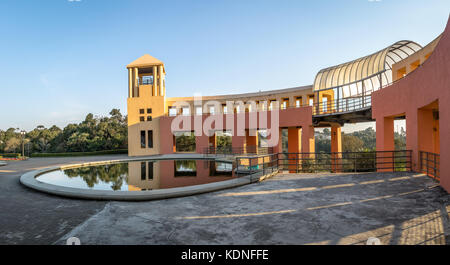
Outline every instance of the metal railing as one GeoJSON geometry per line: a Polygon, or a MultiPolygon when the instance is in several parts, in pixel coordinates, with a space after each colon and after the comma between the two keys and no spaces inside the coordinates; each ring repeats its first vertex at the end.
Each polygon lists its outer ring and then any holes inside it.
{"type": "Polygon", "coordinates": [[[412,171],[412,150],[403,150],[401,151],[379,151],[357,152],[340,152],[318,153],[279,153],[256,156],[240,156],[236,158],[235,166],[234,170],[236,175],[246,175],[261,172],[265,173],[267,169],[272,171],[277,170],[288,171],[291,173],[305,173],[328,172],[340,173],[345,172],[385,172],[412,171]]]}
{"type": "Polygon", "coordinates": [[[366,172],[385,171],[389,172],[402,171],[412,171],[412,150],[405,150],[403,151],[379,151],[357,152],[339,152],[317,153],[279,153],[278,159],[280,163],[280,169],[298,173],[331,172],[366,172]]]}
{"type": "Polygon", "coordinates": [[[249,156],[242,156],[236,157],[236,161],[233,165],[233,171],[236,176],[251,175],[257,173],[262,173],[262,175],[277,173],[279,169],[278,154],[265,154],[267,155],[249,156]]]}
{"type": "Polygon", "coordinates": [[[153,85],[153,80],[151,79],[139,79],[139,85],[153,85]]]}
{"type": "Polygon", "coordinates": [[[420,151],[419,154],[419,159],[420,171],[428,176],[440,181],[440,154],[437,154],[429,152],[420,151]]]}
{"type": "Polygon", "coordinates": [[[313,104],[313,115],[327,115],[339,113],[353,112],[371,107],[371,95],[366,95],[368,96],[350,97],[346,98],[338,99],[328,102],[321,102],[313,104]]]}
{"type": "Polygon", "coordinates": [[[224,155],[222,156],[231,155],[238,155],[247,154],[260,155],[269,154],[273,153],[274,149],[273,147],[264,147],[250,146],[240,147],[224,146],[220,146],[216,147],[212,146],[211,147],[207,147],[203,149],[203,153],[206,155],[224,155]]]}

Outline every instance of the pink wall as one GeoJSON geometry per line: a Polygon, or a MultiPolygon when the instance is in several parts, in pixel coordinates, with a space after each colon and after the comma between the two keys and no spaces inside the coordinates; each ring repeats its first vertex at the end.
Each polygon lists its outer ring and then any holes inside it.
{"type": "Polygon", "coordinates": [[[390,137],[385,129],[385,118],[406,113],[407,149],[413,150],[413,168],[417,170],[418,165],[419,141],[418,133],[422,130],[418,115],[418,109],[426,106],[437,100],[439,101],[439,111],[441,163],[440,164],[441,186],[450,193],[450,148],[450,19],[439,43],[430,57],[424,64],[404,78],[392,85],[372,94],[372,117],[377,121],[377,150],[386,150],[391,149],[388,145],[386,139],[390,137]]]}
{"type": "MultiPolygon", "coordinates": [[[[302,127],[302,139],[303,152],[309,152],[309,146],[306,144],[311,137],[314,137],[314,130],[312,126],[312,107],[302,107],[300,108],[291,108],[279,111],[279,123],[275,130],[281,127],[302,127]]],[[[245,123],[242,127],[243,136],[237,136],[237,129],[234,133],[232,143],[233,147],[240,147],[244,145],[245,139],[245,130],[255,126],[259,128],[271,128],[271,117],[270,112],[255,112],[253,113],[225,114],[226,115],[220,114],[223,119],[222,127],[224,130],[229,129],[226,125],[227,116],[234,115],[234,128],[238,128],[238,115],[245,116],[245,123]],[[249,115],[258,115],[257,124],[250,124],[249,119],[249,115]],[[259,124],[259,115],[266,115],[267,119],[267,125],[259,124]]],[[[171,132],[171,127],[172,121],[177,117],[169,117],[165,116],[160,118],[160,132],[161,154],[169,154],[173,153],[173,135],[171,132]]],[[[194,123],[204,123],[207,118],[212,115],[204,115],[202,116],[188,116],[182,117],[187,125],[189,122],[193,131],[194,123]]],[[[196,145],[197,153],[202,153],[203,149],[208,146],[209,141],[208,136],[202,133],[202,136],[196,137],[196,145]]],[[[214,128],[220,127],[219,125],[214,128]]],[[[215,115],[217,118],[219,115],[215,115]]]]}

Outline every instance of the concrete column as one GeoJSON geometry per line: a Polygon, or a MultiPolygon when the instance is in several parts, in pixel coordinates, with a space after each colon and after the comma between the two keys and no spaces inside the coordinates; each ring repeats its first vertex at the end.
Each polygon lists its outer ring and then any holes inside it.
{"type": "Polygon", "coordinates": [[[251,150],[248,150],[255,153],[259,152],[258,151],[258,135],[255,129],[255,133],[251,132],[248,128],[248,130],[246,130],[246,146],[251,148],[251,150]]]}
{"type": "Polygon", "coordinates": [[[128,68],[128,84],[129,88],[128,91],[128,96],[129,98],[133,97],[133,77],[132,68],[128,68]]]}
{"type": "Polygon", "coordinates": [[[195,137],[196,143],[196,153],[202,154],[203,153],[205,148],[208,147],[209,143],[209,137],[205,134],[200,135],[202,136],[197,136],[195,137]]]}
{"type": "Polygon", "coordinates": [[[153,93],[153,96],[158,96],[157,89],[157,85],[158,79],[157,66],[153,66],[153,85],[152,89],[153,93]]]}
{"type": "Polygon", "coordinates": [[[302,133],[301,128],[293,127],[289,127],[288,130],[288,153],[295,153],[293,154],[289,154],[288,157],[289,164],[290,164],[288,168],[290,173],[296,173],[299,168],[300,168],[301,164],[299,158],[301,158],[299,153],[301,153],[302,149],[302,133]]]}
{"type": "Polygon", "coordinates": [[[133,84],[134,82],[133,86],[134,94],[135,97],[139,97],[139,93],[138,78],[139,78],[138,73],[138,68],[134,68],[134,73],[133,84]]]}
{"type": "MultiPolygon", "coordinates": [[[[395,150],[394,137],[394,118],[388,117],[381,117],[376,119],[376,151],[391,151],[395,150]]],[[[387,153],[385,154],[377,154],[377,162],[380,169],[376,170],[380,172],[387,171],[392,171],[393,163],[393,158],[383,158],[383,156],[391,156],[391,153],[387,153]]]]}
{"type": "Polygon", "coordinates": [[[158,82],[159,92],[159,96],[164,96],[163,79],[163,67],[164,66],[160,65],[158,67],[158,82]]]}
{"type": "Polygon", "coordinates": [[[232,148],[237,151],[239,151],[240,148],[244,148],[244,152],[245,150],[245,141],[246,137],[244,136],[237,136],[233,135],[232,138],[232,148]]]}
{"type": "MultiPolygon", "coordinates": [[[[307,126],[302,128],[302,132],[301,137],[302,141],[301,148],[302,146],[301,152],[304,153],[314,153],[315,151],[315,138],[314,127],[312,126],[307,126]]],[[[313,158],[314,156],[314,154],[308,154],[310,155],[305,155],[305,156],[313,158]]]]}
{"type": "Polygon", "coordinates": [[[331,129],[331,139],[332,165],[332,172],[337,173],[342,171],[342,153],[341,155],[342,149],[342,140],[341,127],[339,126],[332,126],[331,129]]]}

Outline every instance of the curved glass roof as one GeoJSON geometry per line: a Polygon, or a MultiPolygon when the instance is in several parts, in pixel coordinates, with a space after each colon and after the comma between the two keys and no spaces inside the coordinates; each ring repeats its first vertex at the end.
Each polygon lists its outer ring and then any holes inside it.
{"type": "Polygon", "coordinates": [[[397,42],[386,48],[373,54],[339,65],[323,69],[317,75],[313,87],[313,91],[323,90],[337,88],[342,88],[343,97],[348,97],[358,95],[364,91],[370,93],[388,84],[392,83],[392,65],[408,57],[423,47],[414,42],[405,40],[397,42]]]}

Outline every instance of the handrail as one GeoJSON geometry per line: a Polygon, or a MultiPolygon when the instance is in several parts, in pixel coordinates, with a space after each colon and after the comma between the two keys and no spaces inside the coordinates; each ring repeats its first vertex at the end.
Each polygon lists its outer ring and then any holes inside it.
{"type": "Polygon", "coordinates": [[[268,168],[272,170],[287,170],[291,173],[335,172],[333,173],[346,172],[375,172],[380,171],[385,172],[408,171],[412,171],[412,150],[394,150],[392,151],[378,151],[356,152],[339,152],[317,153],[277,153],[258,156],[238,156],[234,165],[234,170],[235,174],[251,174],[264,171],[268,168]]]}
{"type": "Polygon", "coordinates": [[[424,173],[428,176],[437,180],[440,181],[440,154],[433,153],[429,152],[421,151],[419,153],[419,159],[420,171],[424,173]]]}

